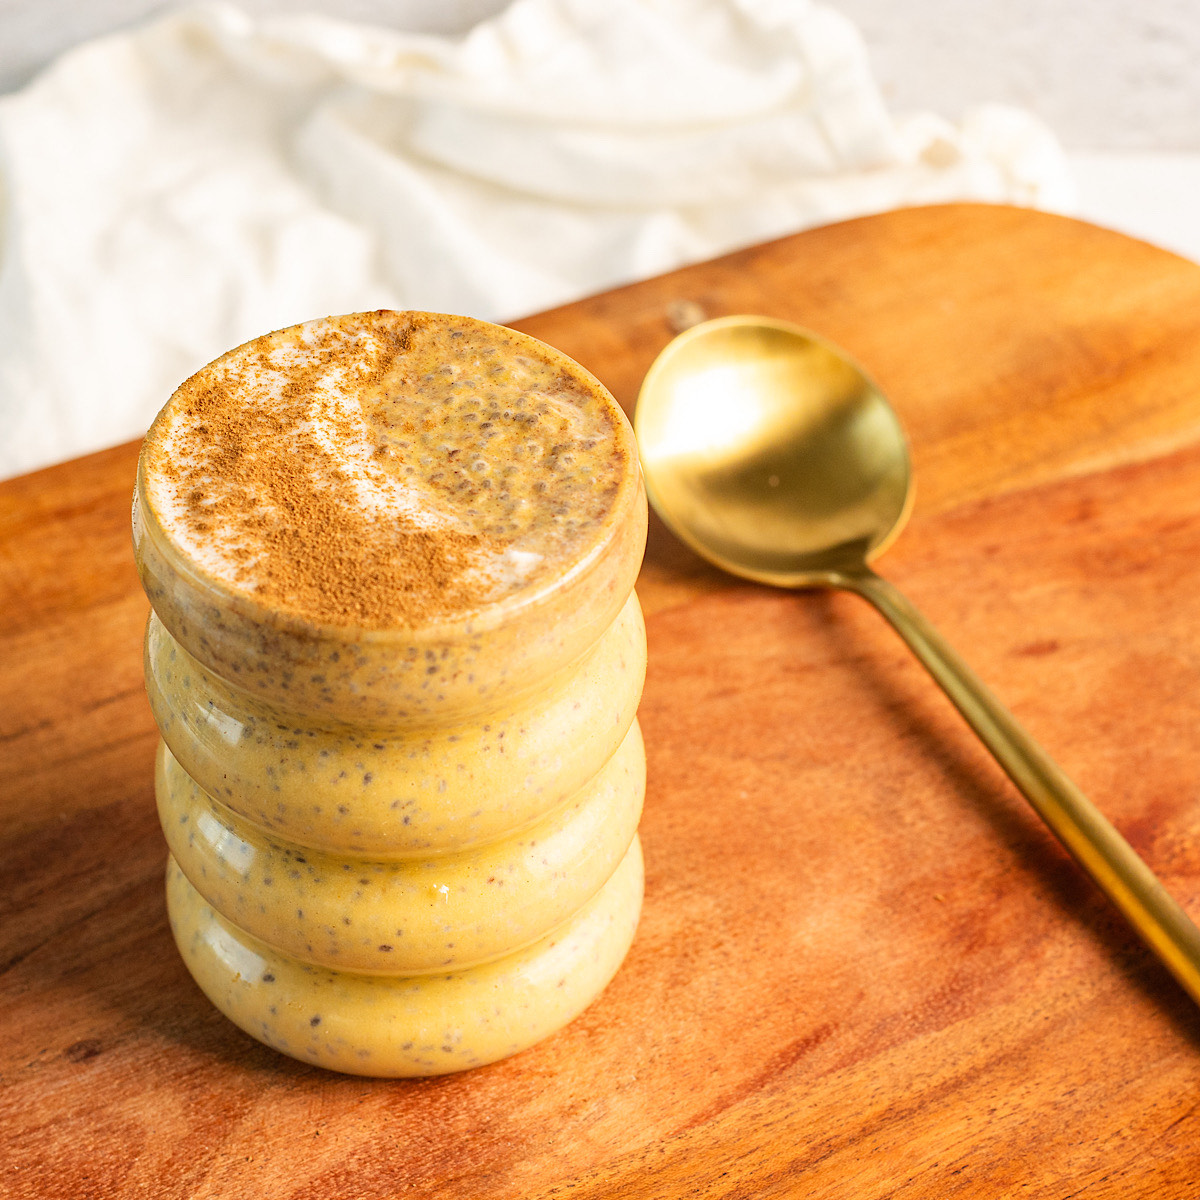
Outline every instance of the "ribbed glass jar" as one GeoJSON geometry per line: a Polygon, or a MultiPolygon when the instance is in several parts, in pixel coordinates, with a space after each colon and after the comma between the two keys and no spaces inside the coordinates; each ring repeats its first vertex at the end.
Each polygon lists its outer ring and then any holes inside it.
{"type": "MultiPolygon", "coordinates": [[[[643,871],[636,833],[645,787],[644,753],[635,714],[645,672],[645,631],[633,588],[645,541],[646,504],[631,431],[615,402],[583,368],[535,340],[462,318],[415,314],[436,332],[439,323],[558,371],[594,422],[604,421],[608,491],[575,532],[570,554],[531,586],[424,620],[362,623],[316,618],[221,576],[181,532],[181,517],[162,499],[180,447],[186,388],[172,398],[147,437],[132,509],[136,558],[152,610],[145,645],[147,689],[161,735],[156,784],[159,812],[170,850],[167,891],[172,930],[190,972],[216,1006],[252,1036],[294,1057],[332,1069],[377,1076],[432,1075],[491,1062],[530,1045],[575,1017],[607,984],[629,948],[640,911],[643,871]]],[[[388,331],[412,315],[383,313],[333,319],[342,354],[354,353],[344,330],[388,331]]],[[[230,352],[247,356],[275,338],[319,342],[324,328],[314,322],[230,352]]],[[[585,460],[576,464],[582,488],[590,474],[585,460]]]]}

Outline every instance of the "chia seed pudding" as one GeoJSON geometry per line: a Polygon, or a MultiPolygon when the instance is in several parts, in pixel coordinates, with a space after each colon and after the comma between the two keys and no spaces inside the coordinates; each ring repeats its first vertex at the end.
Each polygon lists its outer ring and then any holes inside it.
{"type": "Polygon", "coordinates": [[[515,331],[459,316],[381,311],[319,320],[263,336],[217,359],[178,388],[146,436],[133,503],[138,567],[153,608],[145,642],[148,695],[162,735],[156,789],[169,849],[168,906],[177,944],[197,983],[228,1017],[258,1039],[301,1060],[351,1073],[392,1076],[439,1074],[497,1060],[549,1035],[594,1000],[626,955],[641,907],[641,857],[635,831],[645,789],[644,755],[635,715],[645,670],[645,632],[633,588],[645,540],[646,504],[632,434],[620,409],[595,378],[557,351],[515,331]]]}

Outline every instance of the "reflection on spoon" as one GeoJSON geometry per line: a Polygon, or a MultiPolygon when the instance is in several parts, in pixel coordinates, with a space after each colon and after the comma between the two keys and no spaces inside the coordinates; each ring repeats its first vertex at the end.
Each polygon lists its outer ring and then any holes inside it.
{"type": "Polygon", "coordinates": [[[852,591],[868,599],[897,630],[1048,826],[1198,1003],[1200,999],[1200,931],[1123,838],[1012,716],[925,618],[867,564],[897,536],[911,508],[911,471],[904,431],[883,394],[854,361],[812,333],[784,322],[749,315],[708,321],[685,331],[665,348],[647,374],[634,413],[650,501],[666,524],[699,554],[731,573],[783,588],[828,587],[852,591]]]}

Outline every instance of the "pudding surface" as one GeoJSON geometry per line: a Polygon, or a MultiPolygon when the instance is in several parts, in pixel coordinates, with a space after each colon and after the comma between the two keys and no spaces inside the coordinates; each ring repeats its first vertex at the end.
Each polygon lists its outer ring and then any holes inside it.
{"type": "Polygon", "coordinates": [[[539,591],[603,544],[623,479],[629,480],[631,447],[620,412],[602,386],[569,358],[523,334],[469,318],[422,313],[379,311],[321,319],[266,335],[231,351],[192,376],[173,395],[148,434],[143,456],[144,500],[170,541],[200,573],[232,592],[317,624],[366,628],[413,627],[457,619],[528,590],[539,591]]]}

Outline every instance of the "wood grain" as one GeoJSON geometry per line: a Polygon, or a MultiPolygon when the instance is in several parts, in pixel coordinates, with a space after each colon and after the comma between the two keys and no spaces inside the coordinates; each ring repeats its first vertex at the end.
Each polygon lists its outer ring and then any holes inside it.
{"type": "MultiPolygon", "coordinates": [[[[643,831],[649,877],[643,922],[628,963],[600,1001],[564,1032],[512,1060],[459,1077],[402,1083],[342,1078],[283,1060],[216,1015],[184,972],[168,935],[160,888],[164,851],[152,804],[153,728],[141,689],[140,634],[146,611],[129,558],[126,525],[136,448],[129,446],[0,485],[0,1113],[0,1193],[17,1197],[657,1197],[1153,1197],[1190,1195],[1200,1171],[1200,1015],[1056,846],[887,628],[850,596],[777,594],[718,576],[656,527],[639,587],[648,610],[651,665],[642,712],[651,775],[643,831]]],[[[1200,268],[1136,242],[1064,219],[999,207],[953,206],[895,213],[813,231],[521,321],[520,326],[578,357],[631,406],[642,374],[667,337],[670,301],[695,299],[712,314],[752,310],[799,321],[848,346],[892,395],[911,434],[919,488],[913,522],[882,564],[1112,818],[1188,909],[1200,914],[1200,613],[1200,268]]]]}

